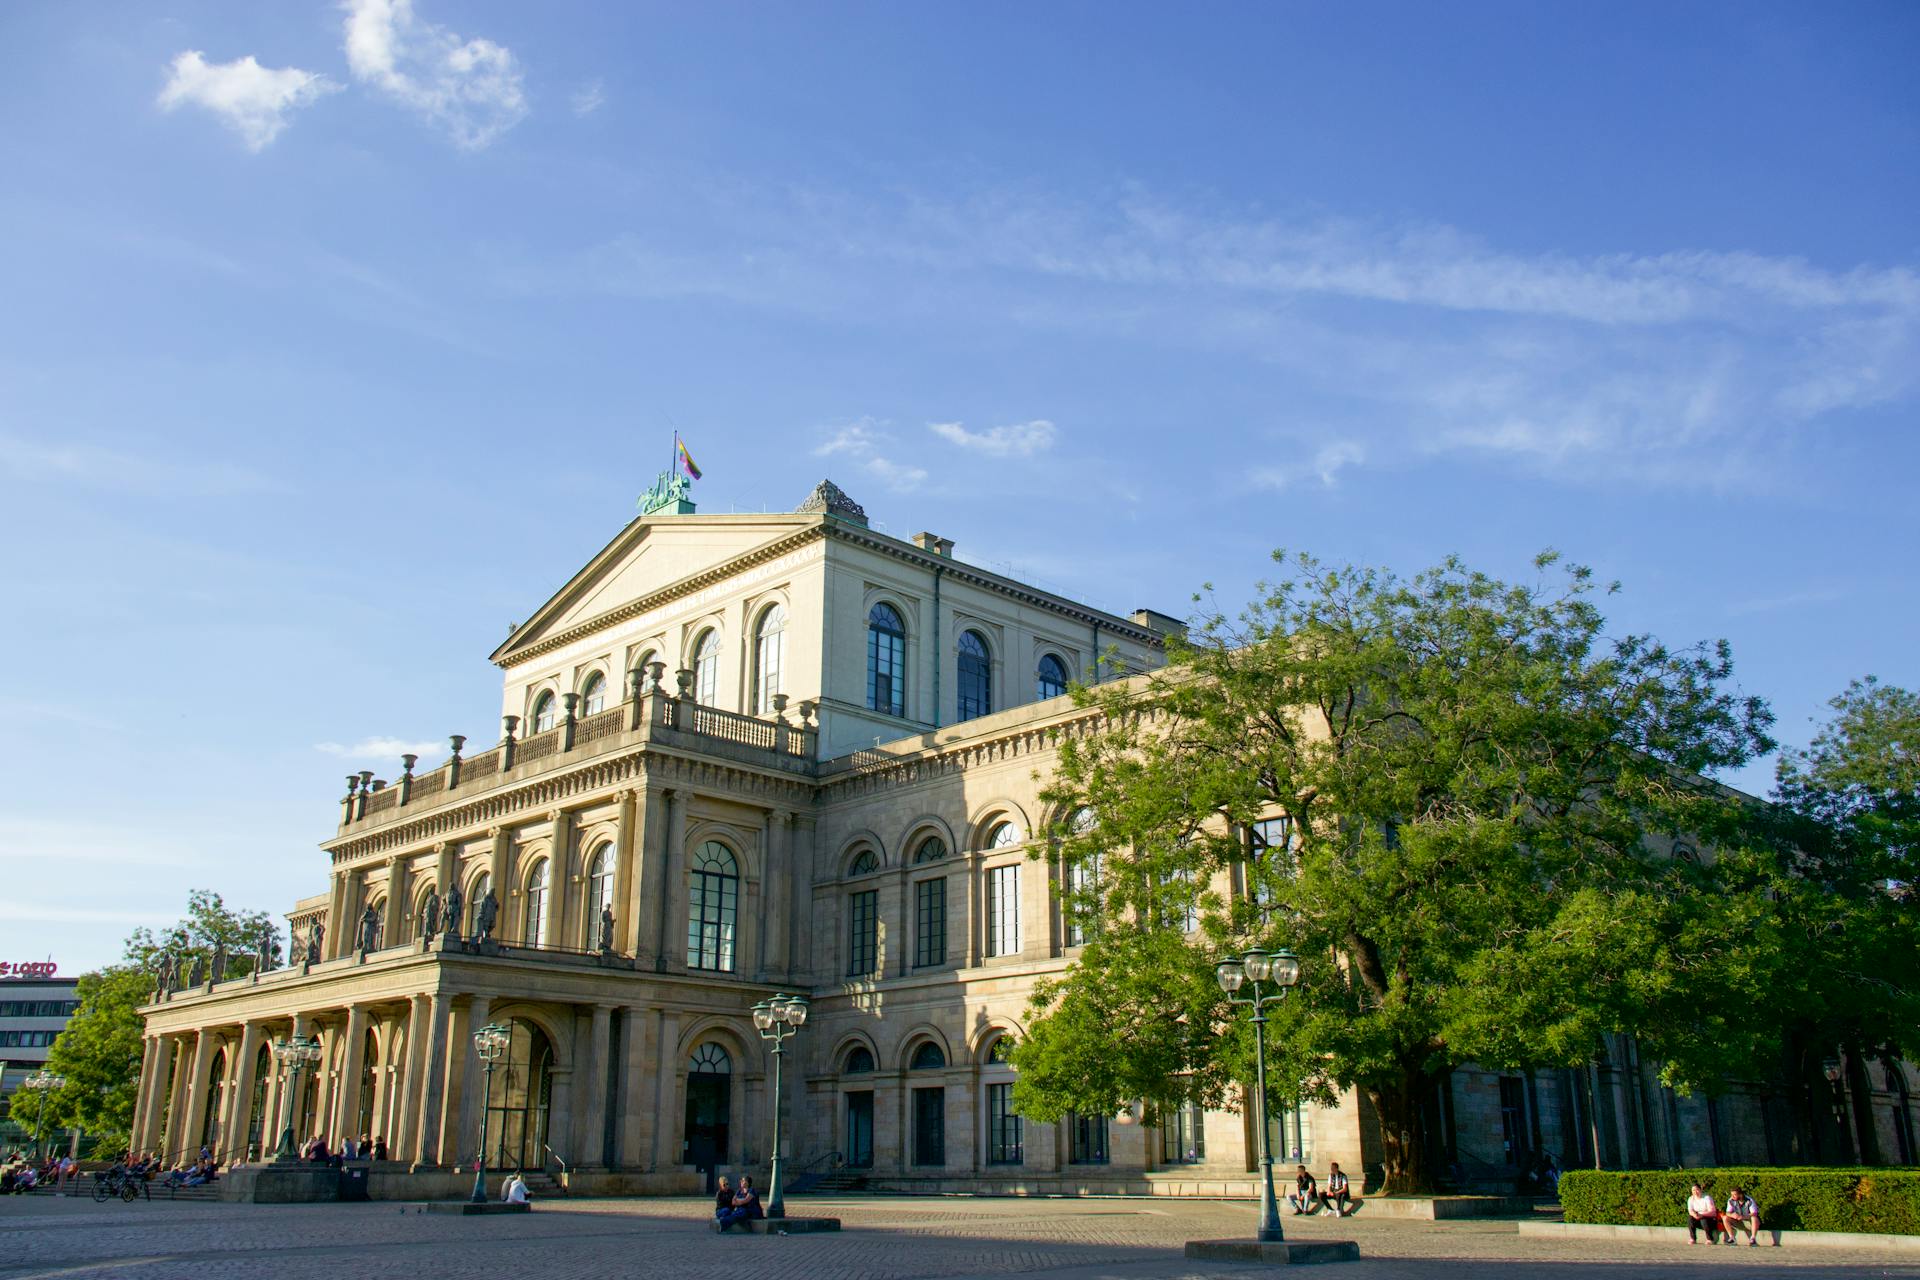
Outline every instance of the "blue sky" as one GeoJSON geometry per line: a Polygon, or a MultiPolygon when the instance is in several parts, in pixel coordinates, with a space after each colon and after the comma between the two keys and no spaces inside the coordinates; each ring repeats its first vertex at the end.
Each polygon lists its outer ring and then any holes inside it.
{"type": "MultiPolygon", "coordinates": [[[[1625,584],[1614,620],[1676,641],[1729,637],[1743,687],[1772,699],[1789,743],[1852,676],[1916,682],[1915,400],[1920,399],[1920,9],[1912,5],[534,5],[353,0],[352,5],[16,4],[0,8],[0,547],[2,959],[101,963],[133,924],[170,922],[193,886],[277,912],[320,888],[345,773],[392,770],[402,744],[496,735],[498,675],[484,655],[626,521],[681,429],[703,468],[702,510],[790,508],[830,474],[890,532],[940,531],[967,557],[1115,609],[1183,609],[1203,579],[1242,599],[1278,545],[1414,571],[1450,552],[1509,575],[1549,545],[1625,584]]],[[[1735,780],[1765,790],[1767,762],[1735,780]]]]}

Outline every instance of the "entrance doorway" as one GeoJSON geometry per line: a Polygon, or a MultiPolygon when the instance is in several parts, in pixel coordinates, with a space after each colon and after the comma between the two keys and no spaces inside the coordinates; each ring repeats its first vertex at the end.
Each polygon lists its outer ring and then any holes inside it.
{"type": "Polygon", "coordinates": [[[713,1170],[728,1158],[731,1058],[721,1046],[710,1042],[700,1046],[691,1057],[687,1079],[684,1124],[684,1162],[707,1173],[711,1184],[713,1170]]]}
{"type": "Polygon", "coordinates": [[[868,1169],[873,1163],[873,1132],[874,1094],[870,1091],[847,1093],[846,1144],[846,1159],[849,1166],[868,1169]]]}

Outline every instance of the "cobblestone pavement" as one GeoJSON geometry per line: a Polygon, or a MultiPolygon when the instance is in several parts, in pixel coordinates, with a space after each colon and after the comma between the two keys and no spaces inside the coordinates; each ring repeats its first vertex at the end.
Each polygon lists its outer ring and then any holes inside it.
{"type": "MultiPolygon", "coordinates": [[[[1043,1280],[1150,1280],[1250,1276],[1264,1269],[1186,1262],[1180,1252],[1186,1239],[1249,1236],[1256,1217],[1253,1204],[1132,1199],[1057,1200],[874,1198],[796,1199],[788,1205],[792,1216],[838,1215],[847,1227],[842,1233],[790,1237],[714,1236],[705,1226],[705,1200],[545,1201],[530,1215],[475,1217],[417,1213],[396,1204],[273,1206],[156,1202],[127,1205],[38,1196],[0,1199],[0,1280],[192,1280],[399,1277],[439,1280],[507,1276],[562,1280],[697,1276],[725,1280],[926,1280],[1017,1275],[1043,1280]]],[[[1343,1280],[1469,1280],[1483,1276],[1564,1280],[1643,1280],[1787,1273],[1795,1280],[1879,1276],[1920,1278],[1920,1257],[1860,1251],[1672,1247],[1608,1241],[1520,1237],[1509,1222],[1426,1223],[1286,1217],[1292,1237],[1356,1239],[1363,1261],[1314,1272],[1343,1280]]]]}

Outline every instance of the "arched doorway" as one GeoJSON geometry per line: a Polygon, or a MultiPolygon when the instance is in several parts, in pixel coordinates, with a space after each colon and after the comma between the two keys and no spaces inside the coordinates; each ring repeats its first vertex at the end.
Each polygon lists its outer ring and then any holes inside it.
{"type": "Polygon", "coordinates": [[[245,1137],[248,1158],[258,1158],[263,1152],[263,1133],[269,1118],[265,1115],[267,1090],[273,1075],[274,1066],[270,1046],[262,1044],[257,1053],[254,1072],[254,1082],[245,1137]]]}
{"type": "Polygon", "coordinates": [[[708,1172],[711,1183],[713,1170],[728,1158],[732,1059],[723,1047],[711,1041],[697,1047],[690,1059],[686,1087],[684,1126],[684,1163],[708,1172]]]}
{"type": "Polygon", "coordinates": [[[211,1065],[206,1110],[199,1144],[219,1154],[220,1122],[226,1090],[226,1077],[228,1058],[227,1050],[223,1047],[216,1052],[211,1065]]]}
{"type": "Polygon", "coordinates": [[[495,1064],[488,1096],[489,1168],[539,1168],[543,1162],[550,1102],[553,1055],[550,1040],[538,1026],[524,1019],[511,1019],[508,1050],[495,1064]]]}
{"type": "Polygon", "coordinates": [[[375,1085],[379,1066],[378,1041],[374,1031],[370,1029],[364,1035],[361,1076],[358,1085],[355,1110],[346,1134],[341,1135],[342,1140],[350,1138],[357,1142],[363,1138],[370,1138],[373,1125],[375,1085]]]}

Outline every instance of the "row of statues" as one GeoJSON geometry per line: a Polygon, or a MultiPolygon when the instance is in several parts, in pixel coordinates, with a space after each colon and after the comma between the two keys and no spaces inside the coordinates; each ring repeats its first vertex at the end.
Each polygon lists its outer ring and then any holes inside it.
{"type": "MultiPolygon", "coordinates": [[[[228,955],[224,940],[215,941],[210,957],[194,952],[190,964],[172,948],[160,952],[155,963],[155,989],[157,994],[163,994],[185,987],[196,987],[210,981],[216,983],[225,980],[228,966],[228,955]]],[[[276,942],[271,928],[262,928],[255,941],[253,972],[257,974],[268,972],[274,968],[276,942]]],[[[184,949],[186,942],[185,934],[176,934],[174,946],[184,949]]]]}

